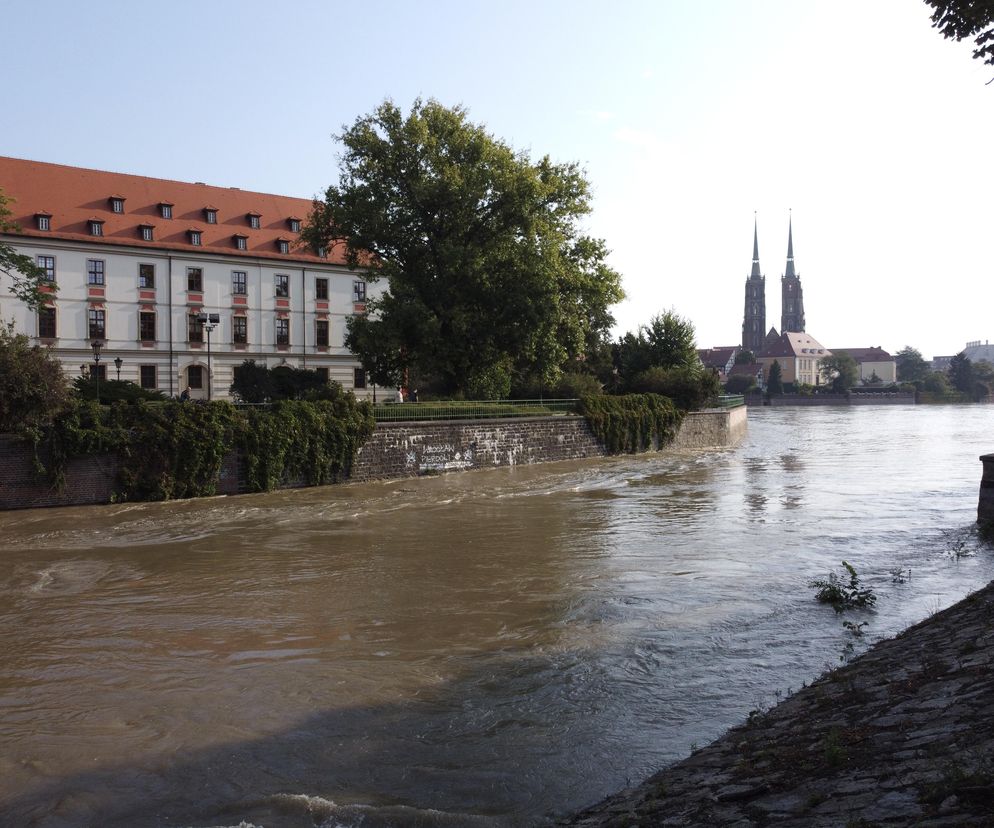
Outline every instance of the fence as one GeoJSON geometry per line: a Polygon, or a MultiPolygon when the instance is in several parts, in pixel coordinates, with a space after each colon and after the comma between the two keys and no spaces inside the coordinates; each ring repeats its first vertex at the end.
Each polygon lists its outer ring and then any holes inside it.
{"type": "Polygon", "coordinates": [[[553,415],[563,415],[575,412],[578,399],[545,399],[541,400],[469,401],[433,401],[413,403],[391,403],[379,404],[373,407],[374,418],[379,422],[401,421],[500,418],[553,415]]]}

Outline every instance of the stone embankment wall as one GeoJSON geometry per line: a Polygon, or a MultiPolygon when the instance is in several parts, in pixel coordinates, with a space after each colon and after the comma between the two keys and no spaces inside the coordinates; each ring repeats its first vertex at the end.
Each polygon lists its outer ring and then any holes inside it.
{"type": "Polygon", "coordinates": [[[994,527],[994,453],[979,457],[983,465],[983,470],[980,488],[978,510],[978,522],[984,524],[990,524],[994,527]]]}
{"type": "MultiPolygon", "coordinates": [[[[814,407],[831,406],[912,405],[916,403],[915,391],[886,393],[882,392],[838,394],[795,395],[772,396],[766,404],[774,407],[814,407]]],[[[750,395],[749,402],[753,405],[753,399],[750,395]]]]}
{"type": "Polygon", "coordinates": [[[564,824],[589,828],[643,826],[777,826],[781,828],[841,828],[845,826],[994,826],[994,601],[994,583],[956,605],[879,644],[848,665],[830,673],[773,708],[641,784],[565,820],[564,824]]]}
{"type": "MultiPolygon", "coordinates": [[[[607,454],[582,417],[559,416],[461,421],[429,421],[379,424],[360,452],[349,480],[356,481],[396,478],[473,469],[601,457],[607,454]]],[[[31,448],[10,437],[0,436],[0,510],[49,506],[80,505],[112,502],[118,462],[113,456],[82,457],[71,462],[66,473],[66,486],[57,492],[46,479],[35,472],[31,448]]],[[[747,417],[745,406],[736,409],[695,412],[687,415],[673,445],[680,450],[734,445],[746,431],[747,417]]],[[[217,490],[219,494],[235,494],[247,491],[235,452],[224,460],[217,490]]],[[[301,484],[288,481],[288,488],[301,484]]]]}

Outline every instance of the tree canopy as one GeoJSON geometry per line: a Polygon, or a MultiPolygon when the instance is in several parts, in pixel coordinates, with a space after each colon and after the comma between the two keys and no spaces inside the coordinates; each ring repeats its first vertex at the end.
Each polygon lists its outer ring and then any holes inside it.
{"type": "Polygon", "coordinates": [[[68,382],[61,365],[50,349],[31,345],[29,338],[23,334],[14,333],[12,324],[0,325],[0,433],[37,430],[50,424],[67,405],[70,394],[68,382]]]}
{"type": "Polygon", "coordinates": [[[835,392],[840,393],[847,391],[856,384],[858,376],[858,366],[854,359],[847,353],[843,351],[839,351],[828,357],[823,358],[819,364],[819,370],[826,383],[830,384],[835,392]]]}
{"type": "Polygon", "coordinates": [[[697,355],[695,330],[692,322],[680,316],[672,309],[653,317],[647,325],[641,325],[635,333],[629,332],[620,338],[615,348],[615,364],[621,383],[624,387],[633,387],[637,378],[649,369],[686,369],[696,373],[702,368],[697,355]]]}
{"type": "Polygon", "coordinates": [[[902,382],[923,382],[931,371],[931,364],[924,359],[920,351],[910,346],[906,346],[894,355],[897,372],[897,379],[902,382]]]}
{"type": "Polygon", "coordinates": [[[972,56],[994,67],[994,4],[988,0],[925,0],[934,10],[931,17],[933,26],[939,30],[945,38],[960,41],[966,38],[973,38],[976,48],[972,56]]]}
{"type": "MultiPolygon", "coordinates": [[[[46,281],[46,273],[28,256],[18,253],[8,244],[0,242],[0,272],[9,277],[12,283],[12,292],[32,310],[37,310],[44,305],[47,297],[42,288],[43,284],[54,290],[54,283],[46,281]]],[[[19,228],[11,219],[10,200],[0,190],[0,233],[16,232],[19,228]]]]}
{"type": "Polygon", "coordinates": [[[369,280],[386,280],[386,291],[368,300],[366,314],[351,317],[345,344],[357,352],[369,372],[397,381],[400,370],[411,368],[447,393],[487,389],[491,394],[509,386],[512,376],[538,375],[550,385],[614,324],[608,308],[623,298],[619,274],[607,265],[605,243],[581,233],[579,222],[590,210],[590,185],[577,163],[555,164],[546,156],[535,162],[469,121],[466,109],[418,99],[407,116],[389,100],[343,129],[339,182],[327,189],[324,199],[316,202],[304,236],[315,246],[343,245],[349,266],[365,269],[369,280]]]}

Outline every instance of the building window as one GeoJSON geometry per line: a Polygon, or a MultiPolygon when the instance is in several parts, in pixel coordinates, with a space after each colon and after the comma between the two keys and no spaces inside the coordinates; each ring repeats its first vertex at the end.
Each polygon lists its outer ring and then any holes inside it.
{"type": "Polygon", "coordinates": [[[141,341],[146,342],[155,341],[156,337],[156,314],[153,312],[140,312],[140,328],[139,332],[141,341]]]}
{"type": "Polygon", "coordinates": [[[169,203],[163,203],[165,202],[159,204],[161,217],[164,219],[172,219],[173,215],[172,210],[173,205],[169,203]]]}
{"type": "Polygon", "coordinates": [[[44,339],[55,339],[57,336],[56,311],[54,307],[41,307],[38,312],[38,337],[44,339]]]}
{"type": "Polygon", "coordinates": [[[205,214],[205,219],[208,224],[217,224],[217,210],[212,208],[205,208],[204,212],[205,214]]]}
{"type": "Polygon", "coordinates": [[[289,323],[289,319],[285,318],[278,318],[276,321],[276,345],[290,345],[289,323]]]}
{"type": "Polygon", "coordinates": [[[36,214],[37,229],[41,231],[51,231],[51,216],[47,214],[36,214]]]}
{"type": "Polygon", "coordinates": [[[202,235],[201,231],[195,230],[188,230],[190,244],[194,246],[201,246],[202,242],[202,235]]]}
{"type": "Polygon", "coordinates": [[[139,288],[151,289],[155,289],[155,268],[154,264],[138,264],[139,288]]]}
{"type": "Polygon", "coordinates": [[[192,389],[203,389],[203,370],[202,366],[194,366],[192,365],[187,367],[188,386],[192,389]]]}
{"type": "Polygon", "coordinates": [[[316,255],[321,258],[326,258],[326,249],[323,245],[316,248],[316,255]]]}
{"type": "Polygon", "coordinates": [[[289,241],[282,239],[278,239],[277,244],[278,252],[282,254],[289,254],[289,241]]]}
{"type": "Polygon", "coordinates": [[[202,268],[188,267],[187,272],[188,285],[187,290],[191,292],[203,292],[203,273],[202,268]]]}
{"type": "Polygon", "coordinates": [[[289,293],[289,276],[284,274],[277,274],[275,277],[275,295],[278,297],[288,297],[289,293]]]}
{"type": "Polygon", "coordinates": [[[247,274],[243,271],[232,271],[232,293],[236,295],[247,295],[247,274]]]}
{"type": "Polygon", "coordinates": [[[124,213],[124,199],[117,197],[110,197],[111,208],[112,212],[119,214],[124,213]]]}
{"type": "Polygon", "coordinates": [[[296,218],[289,218],[288,222],[290,230],[295,233],[299,233],[301,229],[301,221],[296,218]]]}
{"type": "Polygon", "coordinates": [[[260,214],[252,213],[247,214],[249,226],[253,229],[260,229],[261,225],[261,218],[260,214]]]}
{"type": "Polygon", "coordinates": [[[239,250],[247,250],[247,237],[240,235],[235,235],[234,237],[236,248],[239,250]]]}
{"type": "Polygon", "coordinates": [[[247,317],[243,316],[234,316],[232,322],[232,329],[233,343],[238,344],[247,344],[247,317]]]}
{"type": "Polygon", "coordinates": [[[140,365],[140,386],[144,389],[156,389],[157,385],[156,366],[152,365],[140,365]]]}
{"type": "Polygon", "coordinates": [[[316,320],[316,346],[323,347],[327,347],[329,344],[329,322],[326,320],[316,320]]]}
{"type": "Polygon", "coordinates": [[[87,283],[90,285],[105,285],[105,262],[101,260],[87,259],[87,283]]]}
{"type": "Polygon", "coordinates": [[[90,235],[95,236],[103,236],[103,222],[99,220],[89,220],[90,235]]]}
{"type": "Polygon", "coordinates": [[[88,338],[92,340],[97,339],[101,340],[105,338],[105,311],[102,309],[92,308],[88,310],[88,338]]]}
{"type": "Polygon", "coordinates": [[[55,282],[55,257],[51,256],[39,255],[37,258],[37,263],[38,267],[44,270],[44,281],[55,282]]]}
{"type": "Polygon", "coordinates": [[[354,368],[354,376],[353,385],[355,389],[365,389],[367,386],[366,371],[362,368],[354,368]]]}
{"type": "Polygon", "coordinates": [[[154,229],[152,225],[143,224],[139,226],[140,238],[144,241],[148,241],[150,242],[154,240],[154,229]]]}
{"type": "Polygon", "coordinates": [[[355,281],[353,287],[353,292],[354,302],[366,302],[366,283],[363,281],[355,281]]]}
{"type": "Polygon", "coordinates": [[[330,375],[329,368],[325,367],[320,367],[315,369],[315,371],[318,376],[324,384],[328,384],[330,380],[330,375]]]}
{"type": "Polygon", "coordinates": [[[107,371],[106,365],[102,364],[89,366],[89,373],[90,377],[98,377],[101,382],[105,382],[107,380],[106,369],[107,371]]]}
{"type": "Polygon", "coordinates": [[[315,283],[315,294],[317,299],[324,300],[328,299],[328,278],[316,278],[315,283]]]}
{"type": "Polygon", "coordinates": [[[203,324],[199,317],[199,313],[191,313],[188,317],[188,341],[191,343],[203,343],[203,324]]]}

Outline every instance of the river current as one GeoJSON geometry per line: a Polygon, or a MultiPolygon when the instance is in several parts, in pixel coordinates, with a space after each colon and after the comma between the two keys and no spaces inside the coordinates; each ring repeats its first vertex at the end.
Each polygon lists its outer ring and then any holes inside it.
{"type": "Polygon", "coordinates": [[[892,635],[994,579],[994,551],[973,532],[981,468],[977,455],[994,450],[994,406],[750,410],[749,434],[738,447],[721,451],[668,453],[196,501],[0,513],[0,826],[264,826],[274,828],[353,826],[526,825],[586,805],[670,763],[881,637],[892,635]],[[865,640],[855,641],[832,610],[815,602],[810,584],[846,559],[878,596],[877,610],[851,616],[867,623],[865,640]]]}

